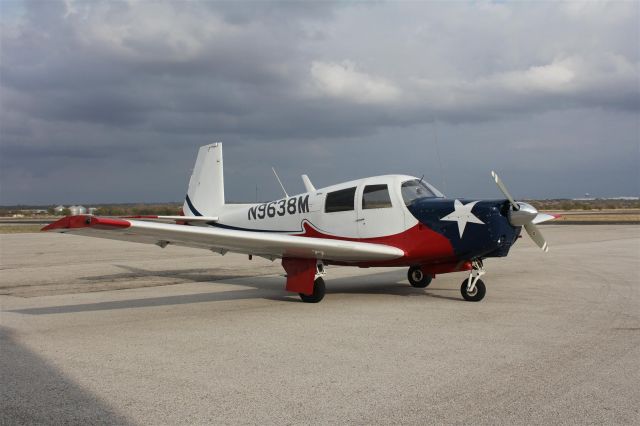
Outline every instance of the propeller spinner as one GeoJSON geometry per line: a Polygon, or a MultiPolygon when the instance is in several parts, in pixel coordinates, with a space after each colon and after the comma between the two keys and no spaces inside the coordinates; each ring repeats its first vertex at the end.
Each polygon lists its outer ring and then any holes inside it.
{"type": "Polygon", "coordinates": [[[547,216],[539,213],[534,207],[529,204],[521,202],[515,202],[504,184],[495,171],[492,171],[491,174],[497,186],[511,204],[512,209],[509,213],[509,221],[512,226],[523,226],[530,237],[544,252],[548,252],[549,248],[547,243],[535,223],[538,216],[547,216]]]}

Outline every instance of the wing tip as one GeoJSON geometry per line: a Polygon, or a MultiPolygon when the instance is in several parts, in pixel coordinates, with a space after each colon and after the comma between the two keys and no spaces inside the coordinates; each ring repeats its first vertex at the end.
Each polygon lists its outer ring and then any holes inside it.
{"type": "Polygon", "coordinates": [[[54,231],[58,231],[69,229],[73,229],[95,227],[106,229],[119,228],[127,228],[131,226],[131,222],[122,219],[97,217],[89,215],[77,215],[73,216],[67,216],[47,225],[41,229],[41,232],[54,231]]]}

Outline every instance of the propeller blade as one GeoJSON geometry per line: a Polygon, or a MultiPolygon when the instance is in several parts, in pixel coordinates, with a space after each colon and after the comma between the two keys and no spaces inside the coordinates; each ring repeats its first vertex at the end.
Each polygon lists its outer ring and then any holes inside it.
{"type": "Polygon", "coordinates": [[[530,222],[523,225],[528,234],[531,238],[544,252],[548,252],[549,248],[548,245],[543,236],[540,232],[537,226],[534,223],[530,222]]]}
{"type": "Polygon", "coordinates": [[[499,177],[495,171],[491,171],[492,178],[493,178],[495,182],[498,187],[508,200],[516,211],[520,209],[519,205],[516,203],[499,177]]]}

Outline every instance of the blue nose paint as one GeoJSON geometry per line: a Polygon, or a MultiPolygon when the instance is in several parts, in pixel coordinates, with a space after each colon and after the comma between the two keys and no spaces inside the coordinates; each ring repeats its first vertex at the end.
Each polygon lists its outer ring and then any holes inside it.
{"type": "Polygon", "coordinates": [[[507,255],[510,248],[520,234],[521,227],[513,227],[508,220],[509,203],[505,200],[475,200],[430,198],[416,199],[412,204],[407,207],[411,213],[419,222],[446,237],[451,243],[458,258],[464,260],[491,257],[503,257],[507,255]]]}

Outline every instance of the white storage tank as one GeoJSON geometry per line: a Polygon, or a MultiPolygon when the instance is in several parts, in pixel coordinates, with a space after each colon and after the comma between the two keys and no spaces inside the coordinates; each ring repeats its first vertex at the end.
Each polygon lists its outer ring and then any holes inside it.
{"type": "Polygon", "coordinates": [[[80,205],[75,206],[75,205],[69,208],[71,216],[72,215],[79,215],[86,214],[87,212],[86,208],[80,205]]]}

